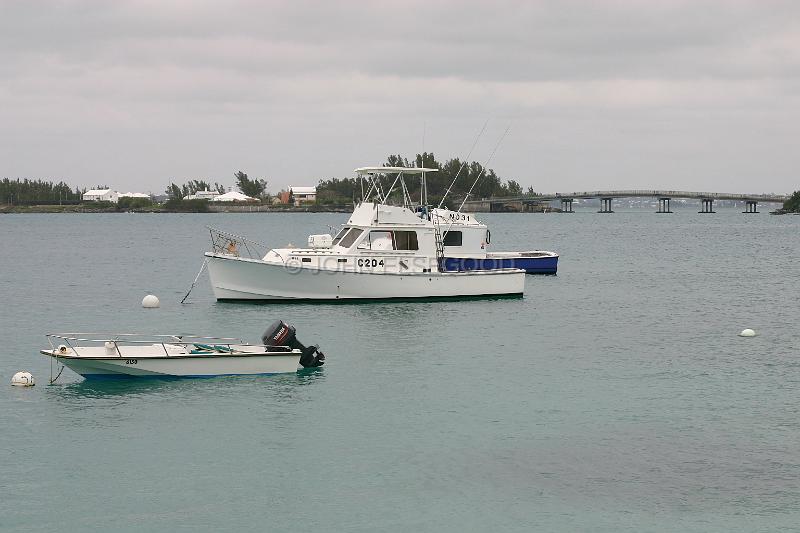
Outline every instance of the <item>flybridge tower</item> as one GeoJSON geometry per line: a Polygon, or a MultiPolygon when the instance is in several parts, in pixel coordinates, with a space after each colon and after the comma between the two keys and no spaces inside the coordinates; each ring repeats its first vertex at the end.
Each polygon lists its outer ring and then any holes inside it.
{"type": "Polygon", "coordinates": [[[412,167],[362,167],[354,170],[361,182],[362,194],[362,202],[368,202],[374,197],[377,202],[385,204],[399,182],[403,197],[403,206],[411,209],[415,206],[403,179],[404,174],[420,176],[422,180],[419,206],[427,208],[427,194],[424,176],[426,172],[439,172],[436,168],[412,167]],[[377,176],[378,174],[396,175],[389,189],[384,191],[377,176]],[[364,193],[364,183],[368,190],[364,193]]]}

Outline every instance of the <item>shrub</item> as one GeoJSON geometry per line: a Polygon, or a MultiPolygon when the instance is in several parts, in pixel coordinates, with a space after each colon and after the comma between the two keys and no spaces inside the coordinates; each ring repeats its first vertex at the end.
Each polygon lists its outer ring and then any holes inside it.
{"type": "Polygon", "coordinates": [[[123,197],[119,199],[117,205],[118,209],[129,209],[144,208],[149,207],[153,204],[150,198],[139,198],[123,197]]]}
{"type": "Polygon", "coordinates": [[[208,200],[204,199],[197,199],[187,200],[175,198],[170,198],[164,205],[166,210],[180,212],[209,212],[208,200]]]}
{"type": "Polygon", "coordinates": [[[84,207],[92,209],[111,209],[116,208],[116,204],[112,202],[108,201],[85,201],[80,204],[84,207]]]}
{"type": "Polygon", "coordinates": [[[800,190],[793,193],[783,204],[783,210],[787,212],[800,213],[800,190]]]}

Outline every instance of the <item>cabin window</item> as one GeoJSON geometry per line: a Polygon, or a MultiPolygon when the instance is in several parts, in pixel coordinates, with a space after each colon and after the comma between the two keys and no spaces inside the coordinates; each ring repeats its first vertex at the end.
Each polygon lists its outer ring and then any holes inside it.
{"type": "Polygon", "coordinates": [[[349,248],[362,233],[363,231],[357,228],[353,228],[340,240],[339,245],[345,248],[349,248]]]}
{"type": "Polygon", "coordinates": [[[419,248],[416,231],[394,231],[394,242],[396,250],[418,250],[419,248]]]}
{"type": "Polygon", "coordinates": [[[342,228],[338,234],[337,234],[332,243],[334,246],[337,245],[347,232],[350,228],[342,228]]]}
{"type": "Polygon", "coordinates": [[[443,245],[446,246],[462,246],[463,239],[461,231],[449,231],[444,234],[443,245]]]}
{"type": "Polygon", "coordinates": [[[361,242],[358,247],[359,249],[376,250],[419,250],[417,235],[416,231],[390,231],[376,230],[369,232],[366,239],[361,242]]]}
{"type": "Polygon", "coordinates": [[[393,243],[392,232],[388,231],[370,231],[366,239],[361,242],[358,247],[359,249],[380,250],[393,250],[393,243]]]}

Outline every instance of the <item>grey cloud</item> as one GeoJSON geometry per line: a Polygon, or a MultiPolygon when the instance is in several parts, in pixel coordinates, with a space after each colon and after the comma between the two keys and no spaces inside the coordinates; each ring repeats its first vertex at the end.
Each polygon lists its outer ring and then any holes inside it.
{"type": "Polygon", "coordinates": [[[791,190],[799,157],[785,146],[796,133],[800,60],[800,5],[788,2],[431,2],[5,2],[0,8],[0,106],[2,175],[65,175],[77,183],[94,183],[120,155],[129,163],[114,176],[121,188],[135,180],[157,189],[170,177],[224,176],[248,162],[252,173],[272,176],[273,185],[347,173],[350,168],[382,159],[389,151],[417,152],[423,122],[428,124],[430,146],[444,156],[460,154],[486,116],[499,125],[515,119],[514,130],[494,165],[510,176],[547,190],[574,185],[577,189],[625,182],[635,186],[673,185],[682,180],[746,188],[751,174],[769,167],[771,190],[791,190]],[[105,160],[89,147],[116,155],[105,160]]]}
{"type": "Polygon", "coordinates": [[[23,12],[3,17],[1,40],[5,51],[53,54],[69,62],[97,61],[103,64],[123,62],[202,64],[220,67],[339,70],[343,67],[363,73],[380,75],[395,74],[417,77],[453,76],[465,79],[519,80],[544,79],[592,79],[610,77],[651,77],[669,69],[670,75],[743,76],[749,68],[760,74],[800,62],[796,37],[800,28],[800,8],[791,3],[773,4],[721,2],[666,5],[655,3],[558,3],[538,4],[526,2],[353,4],[336,2],[207,4],[189,3],[182,5],[97,2],[78,10],[64,3],[53,9],[43,9],[39,3],[19,4],[23,12]]]}

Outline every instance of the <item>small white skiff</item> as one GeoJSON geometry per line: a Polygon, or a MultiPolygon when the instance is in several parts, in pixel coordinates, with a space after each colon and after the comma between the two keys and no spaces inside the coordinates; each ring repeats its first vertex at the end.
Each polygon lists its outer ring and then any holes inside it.
{"type": "Polygon", "coordinates": [[[253,345],[236,338],[203,337],[192,335],[162,335],[118,334],[110,335],[79,333],[46,335],[51,347],[40,351],[85,378],[142,377],[207,377],[229,375],[249,375],[290,373],[306,367],[315,367],[324,364],[325,357],[316,346],[305,347],[296,340],[294,328],[281,321],[275,321],[262,336],[263,345],[253,345]]]}

